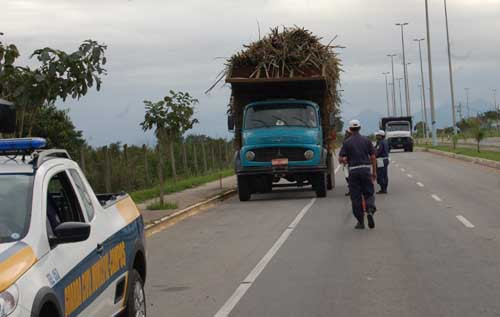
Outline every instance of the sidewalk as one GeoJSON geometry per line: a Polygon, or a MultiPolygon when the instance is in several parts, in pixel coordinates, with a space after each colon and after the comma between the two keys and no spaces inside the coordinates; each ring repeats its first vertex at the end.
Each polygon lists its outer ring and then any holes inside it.
{"type": "Polygon", "coordinates": [[[167,210],[147,210],[147,206],[153,202],[158,200],[158,198],[146,201],[138,205],[146,224],[150,223],[161,218],[172,214],[187,207],[191,206],[208,199],[228,190],[236,188],[236,176],[232,176],[222,179],[222,189],[221,189],[219,180],[215,181],[193,188],[187,189],[183,191],[166,195],[164,196],[165,202],[175,202],[178,207],[177,209],[167,210]]]}

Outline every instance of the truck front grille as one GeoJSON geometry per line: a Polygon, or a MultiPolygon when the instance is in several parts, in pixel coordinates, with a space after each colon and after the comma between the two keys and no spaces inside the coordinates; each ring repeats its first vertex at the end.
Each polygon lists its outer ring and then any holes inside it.
{"type": "Polygon", "coordinates": [[[271,147],[269,148],[259,148],[253,150],[256,156],[254,161],[259,162],[269,162],[275,159],[282,158],[286,158],[290,161],[305,161],[304,153],[307,149],[295,147],[271,147]]]}

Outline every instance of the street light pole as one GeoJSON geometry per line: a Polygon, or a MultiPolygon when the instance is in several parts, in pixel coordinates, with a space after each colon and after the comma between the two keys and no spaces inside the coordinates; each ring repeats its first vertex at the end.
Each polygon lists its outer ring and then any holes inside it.
{"type": "Polygon", "coordinates": [[[403,116],[403,106],[402,97],[401,84],[401,80],[405,79],[403,78],[398,78],[397,81],[398,79],[399,89],[400,105],[400,116],[403,116]]]}
{"type": "Polygon", "coordinates": [[[397,55],[395,54],[386,55],[391,58],[392,76],[392,85],[393,89],[392,90],[393,108],[393,113],[396,114],[396,109],[397,111],[396,104],[396,99],[395,84],[394,65],[394,57],[397,55]]]}
{"type": "Polygon", "coordinates": [[[466,94],[466,99],[467,115],[468,120],[470,117],[469,99],[469,92],[470,88],[465,88],[466,94]]]}
{"type": "Polygon", "coordinates": [[[497,134],[500,136],[499,116],[500,112],[497,103],[497,89],[492,89],[494,96],[494,109],[496,113],[497,121],[496,119],[497,134]]]}
{"type": "Polygon", "coordinates": [[[388,82],[387,75],[391,74],[389,72],[385,72],[381,74],[385,76],[386,93],[387,107],[387,112],[388,118],[390,115],[390,106],[389,97],[388,86],[388,82]]]}
{"type": "Polygon", "coordinates": [[[404,26],[408,26],[408,23],[404,22],[406,23],[398,23],[395,25],[400,26],[401,30],[402,49],[403,63],[404,78],[405,84],[405,93],[406,109],[407,113],[410,113],[410,109],[409,90],[408,81],[407,70],[406,57],[405,52],[404,31],[404,26]]]}
{"type": "Polygon", "coordinates": [[[450,88],[451,94],[452,114],[453,130],[454,134],[457,134],[456,116],[455,107],[454,84],[453,83],[453,73],[451,55],[450,41],[449,32],[448,15],[447,6],[447,2],[448,1],[444,0],[445,18],[446,25],[447,43],[448,56],[449,66],[449,70],[450,88]]]}
{"type": "MultiPolygon", "coordinates": [[[[424,111],[423,94],[421,92],[420,95],[422,111],[422,117],[421,121],[423,130],[423,135],[422,135],[425,140],[427,137],[426,128],[426,124],[425,120],[424,111]]],[[[422,85],[420,84],[417,86],[420,88],[422,88],[422,85]]]]}
{"type": "Polygon", "coordinates": [[[425,0],[426,22],[427,41],[428,61],[429,71],[430,101],[431,113],[432,135],[432,142],[435,147],[437,145],[436,126],[436,117],[434,100],[434,96],[432,64],[431,47],[430,30],[429,15],[428,4],[428,0],[425,0]]]}
{"type": "Polygon", "coordinates": [[[425,129],[425,138],[427,138],[428,125],[427,116],[426,103],[425,84],[423,68],[423,62],[422,55],[421,42],[425,40],[425,39],[421,38],[423,39],[414,39],[415,42],[418,42],[419,48],[420,63],[421,77],[421,87],[422,93],[421,93],[423,100],[423,112],[425,120],[424,119],[425,129]]]}
{"type": "MultiPolygon", "coordinates": [[[[413,63],[408,62],[407,64],[406,62],[407,80],[407,85],[408,97],[408,101],[410,101],[411,100],[410,95],[410,83],[409,79],[410,77],[408,67],[413,63]]],[[[409,102],[407,105],[407,116],[410,116],[411,118],[412,114],[411,103],[409,102]]]]}

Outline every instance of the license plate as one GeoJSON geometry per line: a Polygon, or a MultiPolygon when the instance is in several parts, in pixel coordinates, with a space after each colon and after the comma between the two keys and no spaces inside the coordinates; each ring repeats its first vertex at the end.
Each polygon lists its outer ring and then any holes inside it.
{"type": "Polygon", "coordinates": [[[289,158],[281,158],[279,159],[273,159],[272,162],[272,166],[283,166],[288,165],[289,160],[287,159],[289,158]]]}

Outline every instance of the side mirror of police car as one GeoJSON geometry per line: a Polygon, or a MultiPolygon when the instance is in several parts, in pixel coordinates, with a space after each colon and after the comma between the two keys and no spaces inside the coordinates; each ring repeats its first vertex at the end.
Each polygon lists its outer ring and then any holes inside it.
{"type": "Polygon", "coordinates": [[[54,236],[50,241],[52,245],[61,244],[79,242],[84,241],[88,239],[90,234],[91,228],[90,224],[79,222],[66,222],[57,226],[54,230],[54,236]]]}

